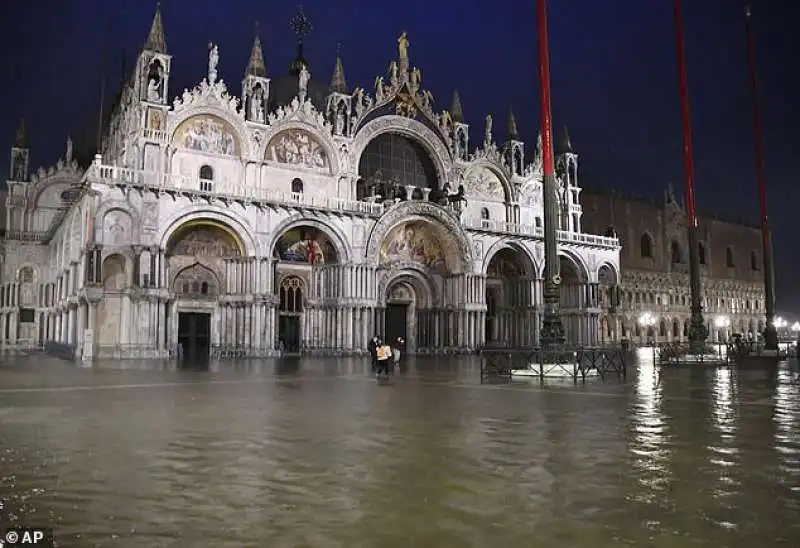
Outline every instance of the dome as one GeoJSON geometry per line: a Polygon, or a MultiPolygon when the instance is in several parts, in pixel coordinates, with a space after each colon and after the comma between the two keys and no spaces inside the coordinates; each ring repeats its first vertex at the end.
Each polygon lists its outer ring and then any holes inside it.
{"type": "Polygon", "coordinates": [[[299,73],[304,65],[311,75],[307,87],[307,95],[316,109],[320,112],[324,112],[326,99],[329,92],[325,77],[321,73],[315,74],[306,60],[302,57],[302,51],[298,51],[298,57],[290,64],[288,74],[271,79],[268,107],[270,112],[274,111],[278,106],[288,106],[298,94],[299,86],[299,73]]]}

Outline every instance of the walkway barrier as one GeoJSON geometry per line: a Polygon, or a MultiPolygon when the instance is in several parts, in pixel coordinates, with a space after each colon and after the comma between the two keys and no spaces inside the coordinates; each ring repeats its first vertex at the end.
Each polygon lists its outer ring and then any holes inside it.
{"type": "Polygon", "coordinates": [[[627,375],[628,352],[619,346],[574,346],[567,345],[555,347],[541,347],[506,349],[500,348],[485,348],[481,350],[481,382],[493,378],[510,379],[514,377],[536,378],[541,382],[548,378],[564,378],[584,382],[589,377],[598,377],[603,380],[609,376],[615,376],[626,381],[627,375]]]}
{"type": "Polygon", "coordinates": [[[32,340],[19,340],[15,342],[8,342],[0,345],[0,353],[7,355],[27,355],[32,353],[41,352],[44,350],[44,345],[32,340]]]}
{"type": "Polygon", "coordinates": [[[71,361],[75,360],[76,356],[76,345],[54,342],[51,341],[44,344],[44,352],[49,355],[59,358],[71,361]]]}

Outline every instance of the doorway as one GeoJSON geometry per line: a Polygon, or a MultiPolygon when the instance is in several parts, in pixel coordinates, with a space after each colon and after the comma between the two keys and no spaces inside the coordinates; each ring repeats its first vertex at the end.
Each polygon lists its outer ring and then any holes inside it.
{"type": "Polygon", "coordinates": [[[206,313],[180,312],[178,316],[178,342],[182,348],[183,361],[189,364],[205,363],[209,360],[210,342],[210,314],[206,313]]]}
{"type": "Polygon", "coordinates": [[[404,303],[388,303],[386,307],[385,318],[385,333],[382,335],[387,342],[396,340],[397,336],[407,340],[407,317],[409,305],[404,303]]]}
{"type": "Polygon", "coordinates": [[[292,314],[280,314],[279,319],[278,338],[285,353],[294,354],[300,353],[300,315],[292,314]]]}

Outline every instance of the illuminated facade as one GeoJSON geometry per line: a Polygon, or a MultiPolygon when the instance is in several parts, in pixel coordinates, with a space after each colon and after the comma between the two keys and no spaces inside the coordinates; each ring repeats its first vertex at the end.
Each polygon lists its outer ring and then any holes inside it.
{"type": "MultiPolygon", "coordinates": [[[[505,142],[495,144],[492,116],[486,117],[483,141],[469,153],[469,131],[456,93],[450,111],[435,111],[432,94],[422,87],[421,72],[410,64],[406,34],[398,38],[398,55],[371,91],[348,88],[341,59],[336,59],[330,84],[321,82],[300,53],[287,75],[271,79],[265,68],[260,41],[256,38],[242,84],[242,99],[232,96],[218,76],[219,48],[209,49],[208,74],[198,86],[167,102],[172,59],[167,50],[161,18],[157,11],[146,45],[113,113],[100,154],[83,173],[68,154],[56,169],[28,177],[28,151],[22,140],[14,150],[9,186],[0,337],[7,344],[22,340],[51,341],[74,347],[75,355],[164,357],[180,346],[186,356],[202,356],[221,348],[259,356],[294,351],[323,354],[363,353],[372,334],[407,338],[409,352],[468,352],[486,344],[531,345],[537,341],[541,314],[543,257],[541,162],[538,146],[529,164],[511,113],[505,142]]],[[[576,156],[565,134],[558,155],[561,213],[558,233],[564,320],[570,342],[590,343],[599,340],[599,283],[615,285],[619,270],[618,239],[583,233],[576,156]]]]}
{"type": "MultiPolygon", "coordinates": [[[[687,341],[690,312],[688,243],[684,207],[668,189],[662,203],[651,203],[626,198],[618,194],[583,191],[584,227],[618,237],[622,245],[621,256],[622,275],[618,290],[618,300],[612,305],[607,291],[601,291],[603,313],[601,319],[601,341],[625,338],[638,343],[652,342],[687,341]]],[[[753,338],[763,330],[766,319],[760,229],[709,217],[700,217],[698,233],[704,317],[711,342],[725,342],[734,333],[753,338]]]]}

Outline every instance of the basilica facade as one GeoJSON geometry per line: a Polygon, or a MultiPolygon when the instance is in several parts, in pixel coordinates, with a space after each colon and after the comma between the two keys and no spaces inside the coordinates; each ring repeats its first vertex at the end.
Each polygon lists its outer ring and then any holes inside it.
{"type": "MultiPolygon", "coordinates": [[[[208,72],[198,85],[167,101],[173,59],[168,53],[161,16],[157,10],[146,44],[109,120],[101,150],[85,170],[74,161],[71,142],[58,166],[31,174],[24,130],[16,137],[8,186],[0,311],[0,340],[4,345],[27,341],[62,344],[80,357],[203,357],[233,350],[239,355],[262,356],[280,353],[343,354],[364,352],[372,335],[405,338],[410,353],[469,352],[488,344],[519,346],[536,344],[540,327],[544,264],[541,149],[538,143],[528,160],[510,112],[503,142],[496,143],[492,117],[486,115],[482,141],[473,148],[457,92],[448,110],[436,110],[432,94],[423,87],[421,71],[410,63],[408,36],[397,39],[397,56],[370,90],[348,87],[340,57],[323,79],[299,53],[287,74],[272,78],[266,70],[260,42],[256,37],[238,98],[217,75],[222,53],[215,44],[208,49],[208,72]]],[[[564,133],[556,157],[559,185],[558,243],[562,313],[569,342],[587,345],[599,341],[602,294],[617,296],[620,248],[617,238],[583,232],[577,156],[564,133]]]]}

